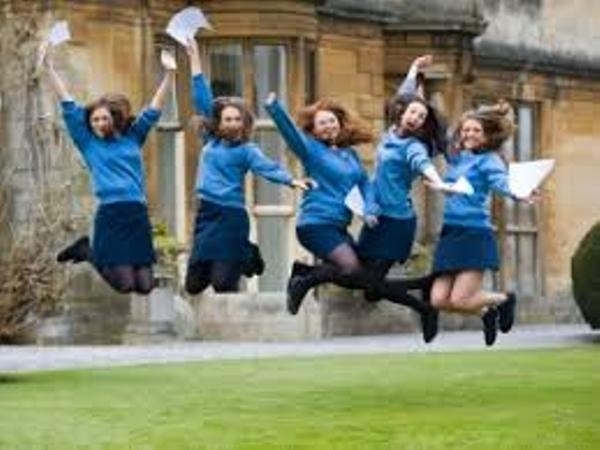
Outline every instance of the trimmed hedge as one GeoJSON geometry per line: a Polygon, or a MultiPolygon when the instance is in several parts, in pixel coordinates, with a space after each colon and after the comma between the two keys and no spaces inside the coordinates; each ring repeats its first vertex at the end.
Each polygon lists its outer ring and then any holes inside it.
{"type": "Polygon", "coordinates": [[[600,222],[598,222],[587,233],[580,243],[571,261],[571,274],[574,298],[584,318],[593,329],[600,329],[600,222]]]}

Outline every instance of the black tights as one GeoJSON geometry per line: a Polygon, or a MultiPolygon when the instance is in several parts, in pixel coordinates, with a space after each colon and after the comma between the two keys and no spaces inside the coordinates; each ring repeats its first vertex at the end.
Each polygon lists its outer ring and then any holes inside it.
{"type": "Polygon", "coordinates": [[[407,306],[421,313],[425,311],[427,307],[426,303],[409,294],[407,289],[422,289],[423,281],[409,280],[408,284],[403,280],[386,280],[385,277],[394,263],[392,260],[360,260],[353,247],[348,244],[341,244],[328,255],[326,261],[316,265],[304,275],[312,287],[328,282],[332,282],[344,288],[366,290],[374,293],[376,297],[384,298],[392,302],[407,306]]]}
{"type": "Polygon", "coordinates": [[[185,283],[185,289],[189,294],[194,295],[201,293],[210,283],[217,293],[232,292],[238,292],[238,286],[243,268],[243,261],[200,261],[188,266],[185,283]]]}
{"type": "Polygon", "coordinates": [[[134,292],[145,295],[149,294],[152,290],[154,286],[153,271],[151,266],[140,266],[121,265],[112,267],[96,268],[104,280],[114,289],[118,292],[125,294],[134,292]]]}

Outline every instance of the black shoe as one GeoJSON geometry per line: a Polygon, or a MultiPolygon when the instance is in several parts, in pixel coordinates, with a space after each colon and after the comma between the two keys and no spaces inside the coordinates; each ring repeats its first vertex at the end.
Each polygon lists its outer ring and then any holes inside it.
{"type": "Polygon", "coordinates": [[[256,244],[249,242],[249,253],[247,261],[244,263],[243,274],[249,278],[255,275],[263,275],[265,268],[265,262],[261,255],[260,248],[256,244]]]}
{"type": "Polygon", "coordinates": [[[301,276],[305,275],[311,271],[313,267],[313,266],[304,263],[299,261],[294,261],[291,272],[290,277],[291,278],[295,277],[296,276],[301,276]]]}
{"type": "Polygon", "coordinates": [[[84,236],[76,240],[75,242],[64,249],[57,254],[56,260],[61,263],[72,261],[73,263],[77,263],[89,260],[90,250],[90,241],[88,236],[84,236]]]}
{"type": "Polygon", "coordinates": [[[364,300],[370,303],[374,303],[378,302],[383,299],[382,298],[378,290],[374,288],[369,288],[364,291],[364,300]]]}
{"type": "Polygon", "coordinates": [[[425,343],[431,343],[436,336],[438,332],[438,325],[439,313],[435,308],[427,307],[421,314],[421,319],[422,333],[425,343]]]}
{"type": "Polygon", "coordinates": [[[497,308],[491,307],[482,317],[485,342],[487,346],[492,346],[495,341],[497,336],[498,320],[498,313],[497,308]]]}
{"type": "Polygon", "coordinates": [[[517,301],[515,293],[511,292],[507,294],[507,300],[502,303],[498,306],[499,318],[499,326],[500,330],[504,333],[508,333],[511,329],[513,325],[515,317],[516,303],[517,301]]]}
{"type": "Polygon", "coordinates": [[[290,278],[288,282],[287,289],[287,308],[288,312],[292,315],[296,315],[306,295],[311,287],[307,280],[305,276],[297,275],[290,278]]]}

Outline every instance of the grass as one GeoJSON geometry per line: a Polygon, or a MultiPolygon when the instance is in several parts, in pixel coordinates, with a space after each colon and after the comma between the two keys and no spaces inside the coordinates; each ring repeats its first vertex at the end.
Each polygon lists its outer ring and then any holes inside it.
{"type": "Polygon", "coordinates": [[[173,365],[0,376],[0,449],[7,449],[214,449],[270,450],[275,449],[345,450],[362,449],[600,449],[600,349],[577,348],[557,350],[443,354],[439,353],[245,361],[223,361],[173,365]]]}

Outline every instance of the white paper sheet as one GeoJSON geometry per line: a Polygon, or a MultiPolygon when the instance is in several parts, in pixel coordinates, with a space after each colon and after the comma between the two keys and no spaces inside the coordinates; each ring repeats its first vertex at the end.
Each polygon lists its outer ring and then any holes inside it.
{"type": "Polygon", "coordinates": [[[534,189],[540,186],[549,175],[553,169],[556,161],[552,159],[539,160],[514,163],[510,163],[509,168],[509,189],[517,198],[526,198],[530,196],[534,189]]]}
{"type": "Polygon", "coordinates": [[[450,191],[457,194],[471,195],[474,193],[474,189],[467,179],[463,176],[460,176],[456,182],[452,183],[448,183],[447,185],[450,191]]]}
{"type": "Polygon", "coordinates": [[[56,46],[71,39],[71,37],[67,21],[61,21],[54,24],[47,38],[47,40],[52,46],[56,46]]]}
{"type": "Polygon", "coordinates": [[[361,217],[364,217],[364,213],[365,203],[362,195],[358,187],[359,186],[354,186],[349,192],[345,198],[345,205],[355,214],[361,217]]]}
{"type": "Polygon", "coordinates": [[[200,9],[196,7],[188,7],[175,14],[170,20],[166,29],[166,33],[183,45],[187,45],[188,38],[193,38],[199,28],[212,29],[212,27],[200,9]]]}

